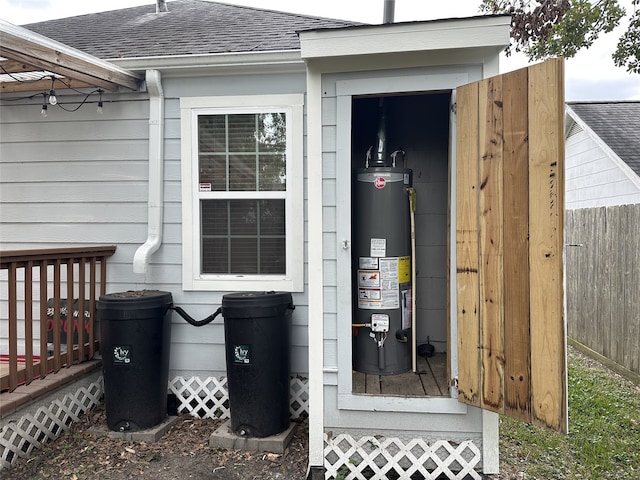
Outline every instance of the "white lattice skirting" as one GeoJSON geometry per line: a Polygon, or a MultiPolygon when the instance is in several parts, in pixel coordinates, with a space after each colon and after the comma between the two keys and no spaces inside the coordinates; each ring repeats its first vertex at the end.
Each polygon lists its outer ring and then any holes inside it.
{"type": "MultiPolygon", "coordinates": [[[[194,377],[187,379],[181,377],[176,377],[168,383],[171,394],[175,394],[178,402],[178,412],[187,413],[200,418],[229,418],[229,401],[226,377],[217,378],[212,376],[205,379],[194,377]]],[[[290,384],[290,414],[293,419],[299,418],[304,413],[308,413],[308,404],[309,400],[308,389],[308,380],[301,377],[292,377],[290,384]]]]}
{"type": "Polygon", "coordinates": [[[471,441],[464,441],[458,444],[446,441],[437,441],[430,444],[421,439],[414,439],[406,443],[400,439],[369,436],[356,439],[345,433],[335,436],[325,435],[325,448],[324,453],[326,472],[326,479],[355,480],[385,480],[389,479],[424,480],[449,479],[454,480],[481,480],[481,476],[474,468],[479,465],[481,458],[480,449],[471,441]]]}
{"type": "Polygon", "coordinates": [[[21,417],[19,421],[9,423],[3,427],[0,436],[0,470],[9,467],[20,457],[27,457],[36,448],[41,448],[43,444],[50,440],[54,440],[74,422],[79,421],[79,416],[91,409],[99,403],[102,392],[102,377],[87,387],[80,388],[74,393],[66,394],[62,399],[53,401],[48,408],[40,407],[33,416],[28,414],[21,417]]]}

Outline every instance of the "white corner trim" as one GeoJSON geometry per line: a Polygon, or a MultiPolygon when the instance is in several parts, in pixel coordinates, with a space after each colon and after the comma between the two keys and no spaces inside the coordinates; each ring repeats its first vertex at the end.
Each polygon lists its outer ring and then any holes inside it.
{"type": "Polygon", "coordinates": [[[324,407],[323,364],[324,360],[323,341],[324,299],[323,284],[322,183],[322,74],[307,65],[307,162],[308,218],[314,220],[308,222],[308,295],[309,299],[308,330],[309,378],[309,457],[309,466],[320,467],[324,465],[324,407]]]}
{"type": "Polygon", "coordinates": [[[485,410],[482,410],[482,448],[483,470],[483,474],[495,474],[499,473],[499,414],[485,410]]]}

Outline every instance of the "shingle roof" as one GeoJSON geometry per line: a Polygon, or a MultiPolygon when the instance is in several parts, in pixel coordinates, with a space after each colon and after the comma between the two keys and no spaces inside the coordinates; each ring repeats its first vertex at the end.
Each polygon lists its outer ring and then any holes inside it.
{"type": "Polygon", "coordinates": [[[291,50],[296,50],[300,48],[297,32],[301,30],[355,26],[360,23],[232,5],[204,0],[177,0],[167,2],[168,13],[156,13],[155,2],[149,5],[28,24],[23,27],[100,58],[107,59],[155,56],[291,50]]]}
{"type": "Polygon", "coordinates": [[[575,114],[587,124],[634,172],[640,176],[640,101],[621,101],[617,102],[567,102],[575,114]]]}

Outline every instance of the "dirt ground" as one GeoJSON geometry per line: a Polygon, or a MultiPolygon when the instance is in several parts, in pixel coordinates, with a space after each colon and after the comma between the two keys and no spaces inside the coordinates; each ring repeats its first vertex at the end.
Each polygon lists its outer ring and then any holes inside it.
{"type": "MultiPolygon", "coordinates": [[[[28,459],[20,459],[9,469],[4,469],[0,474],[1,480],[38,480],[42,479],[69,480],[117,480],[134,478],[160,480],[196,479],[205,480],[301,480],[305,479],[308,457],[308,424],[306,418],[297,421],[294,436],[283,455],[270,453],[210,448],[208,443],[210,435],[224,420],[197,419],[188,415],[180,415],[177,423],[156,443],[130,442],[111,438],[103,433],[91,433],[98,431],[97,426],[107,426],[103,403],[84,415],[55,441],[46,443],[43,449],[33,451],[28,459]]],[[[500,474],[482,477],[486,480],[521,480],[525,476],[518,468],[500,461],[500,474]]],[[[589,365],[595,367],[601,364],[569,347],[569,353],[578,356],[589,365]]],[[[510,447],[501,444],[501,458],[504,448],[510,447]]],[[[625,380],[611,371],[612,376],[625,380]]]]}
{"type": "MultiPolygon", "coordinates": [[[[157,443],[131,442],[110,438],[105,434],[96,433],[95,425],[106,426],[104,404],[100,404],[74,424],[56,440],[48,443],[40,450],[34,450],[28,459],[20,459],[9,469],[3,470],[0,476],[3,480],[111,480],[131,479],[166,480],[198,479],[203,480],[305,480],[308,457],[308,424],[306,419],[297,420],[294,436],[283,455],[261,452],[251,452],[239,450],[213,449],[208,446],[209,435],[224,421],[194,418],[188,415],[180,415],[178,422],[157,443]]],[[[510,465],[501,464],[501,475],[482,477],[488,480],[518,480],[522,478],[510,465]]]]}
{"type": "Polygon", "coordinates": [[[92,425],[106,425],[104,404],[100,404],[74,424],[55,441],[46,443],[43,449],[33,451],[29,459],[20,459],[9,469],[4,469],[0,475],[3,480],[31,480],[50,479],[89,480],[128,479],[179,480],[188,479],[243,480],[264,479],[301,480],[305,478],[308,454],[308,428],[305,420],[298,421],[294,435],[283,455],[263,452],[250,452],[239,450],[211,449],[208,443],[210,434],[224,421],[194,418],[188,415],[181,415],[177,423],[156,443],[130,442],[110,438],[104,434],[96,434],[90,432],[92,425]]]}

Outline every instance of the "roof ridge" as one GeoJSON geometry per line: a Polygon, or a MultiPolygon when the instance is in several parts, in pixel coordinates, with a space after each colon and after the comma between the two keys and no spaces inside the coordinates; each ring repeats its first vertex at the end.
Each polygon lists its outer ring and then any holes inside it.
{"type": "Polygon", "coordinates": [[[245,9],[256,10],[264,12],[268,12],[309,19],[317,19],[344,22],[350,25],[368,25],[370,24],[349,20],[330,17],[302,14],[293,12],[289,12],[281,10],[273,10],[275,9],[257,7],[246,5],[240,5],[214,0],[168,0],[169,5],[175,1],[198,1],[208,3],[215,3],[232,7],[245,9]]]}
{"type": "Polygon", "coordinates": [[[148,8],[151,6],[155,6],[155,3],[151,4],[139,5],[130,7],[118,8],[111,9],[98,12],[91,12],[82,14],[74,15],[67,17],[53,18],[36,22],[25,24],[19,25],[26,28],[34,26],[46,24],[52,22],[64,20],[75,19],[92,16],[95,16],[108,13],[129,10],[148,8]]]}
{"type": "MultiPolygon", "coordinates": [[[[246,5],[239,5],[217,0],[167,0],[168,13],[171,13],[171,4],[180,3],[197,3],[216,4],[229,7],[241,9],[272,13],[310,20],[322,20],[336,22],[343,22],[346,26],[365,25],[370,24],[351,20],[321,16],[303,14],[246,5]]],[[[57,18],[19,25],[25,27],[35,26],[45,24],[56,21],[83,18],[83,17],[98,16],[107,13],[130,11],[138,9],[147,9],[153,6],[155,14],[155,1],[152,0],[147,4],[121,8],[116,8],[95,12],[86,13],[67,17],[57,18]]]]}
{"type": "Polygon", "coordinates": [[[242,5],[236,5],[215,0],[174,0],[167,3],[168,13],[156,13],[155,3],[46,21],[24,26],[28,29],[100,58],[133,58],[266,51],[291,51],[300,49],[299,31],[326,28],[344,28],[370,25],[347,20],[325,18],[242,5]],[[178,35],[166,35],[169,31],[178,33],[178,35]]]}

